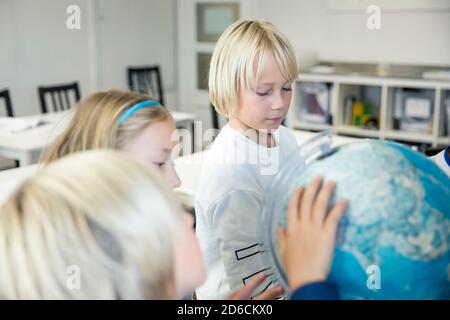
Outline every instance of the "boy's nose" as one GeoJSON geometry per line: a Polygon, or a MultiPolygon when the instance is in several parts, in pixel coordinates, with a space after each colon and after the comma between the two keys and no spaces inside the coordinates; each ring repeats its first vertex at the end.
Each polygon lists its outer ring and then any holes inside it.
{"type": "Polygon", "coordinates": [[[272,107],[273,110],[279,110],[283,108],[283,106],[279,104],[274,104],[272,107]]]}
{"type": "Polygon", "coordinates": [[[276,99],[272,105],[272,109],[275,110],[279,110],[283,108],[283,100],[281,98],[277,98],[279,99],[276,99]]]}
{"type": "Polygon", "coordinates": [[[171,174],[170,181],[170,185],[171,183],[172,188],[177,188],[181,186],[181,181],[175,169],[176,168],[173,168],[171,174]]]}
{"type": "Polygon", "coordinates": [[[284,107],[284,103],[283,98],[281,94],[281,93],[276,95],[275,100],[272,105],[272,109],[275,110],[279,110],[283,108],[284,107]]]}

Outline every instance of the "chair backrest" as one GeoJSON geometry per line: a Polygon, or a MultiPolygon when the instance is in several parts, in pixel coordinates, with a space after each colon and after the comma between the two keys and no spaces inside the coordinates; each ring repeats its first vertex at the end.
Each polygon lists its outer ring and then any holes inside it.
{"type": "Polygon", "coordinates": [[[212,118],[212,125],[214,129],[219,130],[219,118],[218,114],[215,109],[215,108],[212,103],[210,103],[210,107],[212,118]]]}
{"type": "Polygon", "coordinates": [[[39,86],[38,91],[41,107],[42,113],[48,113],[51,105],[53,106],[52,110],[56,112],[59,111],[68,110],[75,104],[79,101],[81,96],[79,86],[77,81],[72,83],[50,86],[39,86]],[[50,95],[50,100],[46,99],[50,95]],[[72,92],[72,95],[69,94],[72,92]],[[69,97],[72,96],[72,99],[69,97]]]}
{"type": "Polygon", "coordinates": [[[127,67],[127,71],[128,81],[128,86],[131,91],[137,92],[145,94],[149,94],[160,102],[164,107],[164,96],[162,84],[162,78],[160,68],[157,64],[153,66],[127,67]]]}
{"type": "Polygon", "coordinates": [[[12,105],[8,89],[3,89],[5,90],[0,90],[0,101],[3,100],[6,108],[6,115],[9,117],[14,117],[14,113],[12,107],[12,105]]]}

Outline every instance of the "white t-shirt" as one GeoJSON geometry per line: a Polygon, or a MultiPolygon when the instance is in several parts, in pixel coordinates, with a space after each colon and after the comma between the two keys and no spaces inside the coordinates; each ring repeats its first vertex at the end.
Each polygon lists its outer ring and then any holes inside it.
{"type": "MultiPolygon", "coordinates": [[[[198,299],[222,299],[242,286],[255,275],[262,271],[271,274],[266,265],[262,262],[260,252],[262,246],[259,233],[260,227],[260,219],[268,189],[277,172],[292,152],[298,149],[298,144],[290,130],[282,126],[272,134],[278,146],[271,148],[267,148],[254,142],[241,133],[227,125],[222,130],[207,153],[202,171],[199,190],[196,196],[195,206],[196,214],[196,231],[203,253],[208,275],[207,281],[196,292],[198,299]]],[[[261,293],[271,285],[268,278],[260,287],[255,290],[254,295],[261,293]]]]}
{"type": "Polygon", "coordinates": [[[450,179],[450,157],[449,153],[450,147],[449,145],[447,148],[443,150],[439,153],[434,156],[430,157],[430,159],[436,163],[447,175],[450,179]]]}

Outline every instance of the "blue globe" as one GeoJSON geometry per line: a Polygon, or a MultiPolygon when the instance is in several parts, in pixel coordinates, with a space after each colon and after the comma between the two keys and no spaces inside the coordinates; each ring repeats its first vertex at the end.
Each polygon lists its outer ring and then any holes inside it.
{"type": "Polygon", "coordinates": [[[339,226],[335,252],[330,275],[330,280],[338,284],[342,299],[450,299],[450,180],[440,168],[421,154],[412,150],[408,147],[395,143],[375,140],[364,140],[360,142],[350,143],[331,150],[330,154],[302,164],[298,154],[291,157],[290,163],[283,165],[287,169],[276,178],[263,216],[264,242],[269,246],[267,255],[274,271],[273,277],[285,285],[286,279],[277,250],[276,227],[285,226],[288,199],[296,187],[307,184],[315,175],[321,175],[326,180],[333,180],[337,182],[332,204],[338,199],[348,199],[349,206],[339,226]]]}

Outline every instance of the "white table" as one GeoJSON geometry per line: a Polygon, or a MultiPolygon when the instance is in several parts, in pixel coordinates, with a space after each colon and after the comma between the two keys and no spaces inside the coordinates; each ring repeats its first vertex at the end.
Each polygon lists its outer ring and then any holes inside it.
{"type": "Polygon", "coordinates": [[[35,158],[39,155],[43,148],[50,144],[55,138],[67,125],[71,117],[71,112],[64,112],[43,114],[23,117],[21,118],[29,120],[36,119],[40,119],[46,122],[47,124],[23,131],[15,133],[0,133],[0,156],[13,159],[18,160],[21,166],[28,165],[32,163],[35,158]]]}
{"type": "MultiPolygon", "coordinates": [[[[206,154],[206,152],[201,152],[181,157],[175,160],[176,169],[182,183],[181,187],[176,190],[182,199],[184,203],[193,207],[195,196],[199,186],[200,175],[206,154]]],[[[0,171],[0,203],[5,200],[7,196],[11,194],[20,184],[23,181],[37,172],[39,165],[34,165],[2,171],[0,171]]],[[[293,131],[297,141],[300,145],[313,136],[315,133],[303,131],[293,131]]],[[[333,146],[338,146],[350,142],[360,140],[357,138],[351,138],[339,136],[333,136],[333,146]]]]}
{"type": "MultiPolygon", "coordinates": [[[[0,133],[0,156],[12,159],[19,160],[20,166],[24,166],[29,165],[36,161],[43,149],[52,143],[52,141],[65,129],[74,113],[70,111],[62,111],[64,112],[51,113],[35,115],[23,117],[23,119],[40,119],[48,123],[31,129],[16,133],[0,133]]],[[[184,126],[197,120],[195,114],[176,112],[170,112],[178,126],[184,126]]]]}

